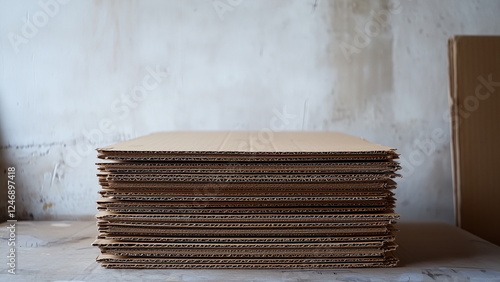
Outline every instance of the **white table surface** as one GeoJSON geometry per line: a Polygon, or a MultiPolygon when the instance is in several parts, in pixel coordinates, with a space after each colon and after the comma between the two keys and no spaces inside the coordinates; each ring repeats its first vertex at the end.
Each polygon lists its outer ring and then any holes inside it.
{"type": "Polygon", "coordinates": [[[105,269],[95,262],[100,249],[91,245],[97,233],[95,221],[21,221],[16,223],[16,275],[7,273],[8,238],[11,232],[7,229],[9,223],[0,223],[0,256],[4,257],[0,273],[0,281],[214,281],[426,281],[500,281],[500,247],[487,242],[461,229],[442,223],[398,223],[397,227],[400,231],[397,236],[398,248],[395,254],[402,260],[397,268],[309,270],[190,270],[183,269],[149,270],[130,269],[125,270],[105,269]]]}

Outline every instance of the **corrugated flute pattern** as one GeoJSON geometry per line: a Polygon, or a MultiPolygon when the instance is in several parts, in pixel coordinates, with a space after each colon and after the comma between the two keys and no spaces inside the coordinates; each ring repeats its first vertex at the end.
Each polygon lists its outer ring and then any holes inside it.
{"type": "Polygon", "coordinates": [[[101,197],[98,201],[97,223],[100,234],[94,243],[102,251],[97,260],[106,268],[315,268],[388,267],[396,265],[397,260],[391,252],[396,248],[394,223],[399,217],[393,210],[395,201],[392,191],[397,185],[393,180],[399,167],[394,149],[374,144],[362,139],[335,132],[166,132],[154,134],[98,149],[98,157],[105,160],[97,163],[101,197]]]}

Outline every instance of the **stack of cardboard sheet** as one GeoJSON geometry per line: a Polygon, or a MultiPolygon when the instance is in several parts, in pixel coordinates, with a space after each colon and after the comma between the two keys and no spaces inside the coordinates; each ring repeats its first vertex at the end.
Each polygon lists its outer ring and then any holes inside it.
{"type": "Polygon", "coordinates": [[[396,248],[393,224],[399,216],[393,212],[394,200],[392,190],[396,184],[392,179],[399,167],[394,149],[370,143],[362,139],[335,132],[278,132],[168,132],[154,134],[98,149],[98,157],[106,160],[98,164],[102,198],[98,200],[98,222],[99,236],[94,243],[102,251],[97,260],[106,268],[315,268],[382,267],[394,266],[397,262],[391,251],[396,248]]]}

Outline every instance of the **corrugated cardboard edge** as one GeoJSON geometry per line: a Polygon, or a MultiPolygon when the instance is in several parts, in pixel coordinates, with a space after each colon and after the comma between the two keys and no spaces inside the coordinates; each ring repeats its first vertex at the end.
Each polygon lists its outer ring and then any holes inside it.
{"type": "Polygon", "coordinates": [[[166,192],[163,196],[145,195],[136,195],[132,194],[127,196],[130,198],[122,199],[116,195],[108,197],[106,196],[98,199],[97,204],[106,203],[128,203],[159,202],[167,203],[170,202],[190,202],[194,201],[203,202],[252,202],[269,201],[273,202],[318,201],[322,202],[345,201],[370,201],[393,200],[392,195],[388,193],[384,194],[363,196],[362,194],[355,195],[355,194],[350,195],[326,196],[303,196],[305,197],[292,196],[288,197],[284,196],[207,196],[169,196],[166,192]],[[156,197],[156,200],[148,199],[156,197]]]}
{"type": "Polygon", "coordinates": [[[106,228],[99,228],[100,236],[115,235],[153,236],[202,236],[213,237],[222,236],[245,237],[257,236],[264,237],[274,236],[279,237],[322,235],[323,236],[337,236],[378,235],[388,235],[392,230],[388,227],[381,227],[345,228],[307,228],[288,230],[285,234],[282,229],[274,229],[269,228],[264,230],[260,229],[211,229],[175,228],[169,229],[147,228],[142,228],[120,227],[111,226],[106,228]]]}
{"type": "Polygon", "coordinates": [[[308,249],[315,248],[346,249],[359,248],[382,248],[386,243],[382,241],[358,242],[330,242],[296,243],[287,242],[285,243],[176,243],[154,242],[123,242],[106,239],[96,239],[93,244],[93,246],[98,246],[104,248],[147,248],[151,249],[164,248],[183,248],[187,249],[208,248],[242,248],[246,249],[261,248],[306,248],[308,249]]]}
{"type": "Polygon", "coordinates": [[[143,191],[149,190],[172,191],[175,189],[180,190],[189,190],[191,191],[196,188],[205,190],[211,188],[222,192],[227,189],[251,189],[251,191],[260,190],[267,190],[272,189],[273,192],[278,189],[285,190],[299,190],[301,191],[306,189],[313,190],[320,190],[324,189],[331,190],[352,190],[356,189],[361,190],[377,190],[392,189],[396,188],[396,184],[391,178],[386,181],[354,182],[321,182],[317,183],[311,182],[304,182],[300,183],[294,182],[287,183],[271,182],[262,183],[258,182],[252,183],[248,182],[234,183],[205,183],[201,182],[185,183],[174,182],[170,183],[157,182],[159,183],[149,182],[136,183],[132,182],[117,183],[111,182],[106,184],[105,188],[118,190],[135,189],[139,189],[143,191]]]}
{"type": "Polygon", "coordinates": [[[177,264],[153,264],[131,263],[102,263],[102,267],[113,269],[325,269],[348,268],[355,268],[392,267],[396,266],[398,261],[394,260],[389,262],[373,263],[366,262],[358,263],[331,263],[327,264],[313,263],[301,263],[297,264],[293,263],[279,264],[252,264],[248,263],[238,264],[183,264],[185,263],[177,264]]]}
{"type": "Polygon", "coordinates": [[[143,236],[129,236],[125,235],[121,236],[110,236],[103,238],[99,237],[95,240],[101,239],[110,240],[118,242],[156,242],[179,243],[299,243],[303,242],[308,243],[343,242],[379,241],[384,242],[394,242],[397,230],[395,230],[386,235],[364,236],[341,236],[337,237],[333,236],[323,237],[167,237],[159,236],[161,237],[143,236]]]}
{"type": "Polygon", "coordinates": [[[247,258],[239,259],[235,258],[231,259],[217,258],[150,258],[134,257],[118,256],[106,254],[102,254],[97,257],[97,261],[102,262],[131,263],[143,263],[148,264],[152,263],[157,264],[181,263],[186,264],[206,263],[219,264],[237,264],[241,263],[248,264],[259,264],[264,263],[268,264],[279,263],[337,263],[362,262],[378,262],[391,261],[393,258],[389,256],[373,257],[343,258],[264,258],[247,258]]]}
{"type": "Polygon", "coordinates": [[[129,162],[116,162],[96,163],[100,171],[119,174],[128,173],[373,173],[394,172],[400,169],[399,163],[395,161],[383,162],[320,162],[312,163],[308,162],[304,163],[288,162],[262,162],[258,163],[252,162],[239,163],[223,162],[187,162],[140,162],[130,163],[129,162]]]}
{"type": "Polygon", "coordinates": [[[174,220],[178,221],[201,220],[220,220],[218,221],[239,219],[240,220],[317,220],[340,221],[379,220],[396,220],[401,217],[395,213],[379,213],[371,214],[367,213],[353,214],[259,214],[237,215],[226,215],[192,214],[194,215],[176,214],[126,214],[107,212],[98,212],[95,218],[108,220],[119,219],[146,221],[153,221],[157,220],[162,221],[170,221],[174,220]]]}
{"type": "Polygon", "coordinates": [[[299,212],[310,213],[344,213],[361,212],[365,213],[370,212],[393,212],[393,206],[388,206],[386,207],[382,206],[380,207],[337,207],[339,208],[326,207],[296,208],[292,209],[288,208],[263,208],[247,208],[243,209],[239,208],[208,208],[202,209],[198,208],[190,209],[166,209],[144,208],[138,208],[134,209],[126,208],[114,208],[113,212],[125,213],[129,214],[138,213],[152,213],[175,214],[181,213],[188,214],[228,214],[232,213],[237,214],[243,214],[256,213],[260,214],[265,213],[295,213],[299,212]]]}
{"type": "Polygon", "coordinates": [[[381,248],[290,248],[200,248],[192,248],[188,249],[180,248],[145,248],[125,247],[119,248],[115,247],[107,248],[99,247],[106,253],[118,256],[167,258],[168,257],[174,258],[178,257],[183,258],[198,258],[202,257],[209,258],[269,258],[274,257],[289,258],[293,257],[297,258],[310,257],[378,257],[382,256],[387,252],[395,250],[396,246],[388,246],[381,248]]]}
{"type": "Polygon", "coordinates": [[[458,134],[455,134],[453,129],[458,127],[459,120],[458,116],[457,91],[457,76],[456,59],[458,55],[457,43],[460,39],[460,36],[456,36],[448,39],[449,78],[450,76],[449,85],[449,95],[450,113],[451,123],[450,132],[451,140],[452,172],[454,195],[454,200],[455,222],[457,226],[460,226],[460,217],[459,215],[461,198],[460,191],[460,183],[459,156],[458,152],[459,148],[459,141],[458,134]]]}

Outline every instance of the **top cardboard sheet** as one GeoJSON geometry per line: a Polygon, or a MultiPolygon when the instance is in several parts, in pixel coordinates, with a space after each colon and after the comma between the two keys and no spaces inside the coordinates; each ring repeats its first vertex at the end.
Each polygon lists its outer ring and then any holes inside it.
{"type": "Polygon", "coordinates": [[[307,153],[321,152],[348,153],[354,152],[375,153],[387,152],[393,150],[389,147],[377,145],[360,138],[336,132],[222,132],[160,132],[105,147],[97,150],[105,152],[107,151],[138,152],[150,151],[159,152],[193,152],[228,153],[232,152],[287,153],[294,153],[298,152],[307,153]]]}
{"type": "Polygon", "coordinates": [[[258,156],[299,156],[303,155],[319,156],[366,155],[366,159],[379,159],[396,158],[397,156],[392,148],[371,143],[363,139],[336,132],[161,132],[123,142],[113,145],[97,149],[100,158],[109,159],[133,159],[163,159],[158,154],[169,155],[163,157],[167,159],[200,158],[234,155],[239,156],[243,155],[258,156]]]}

